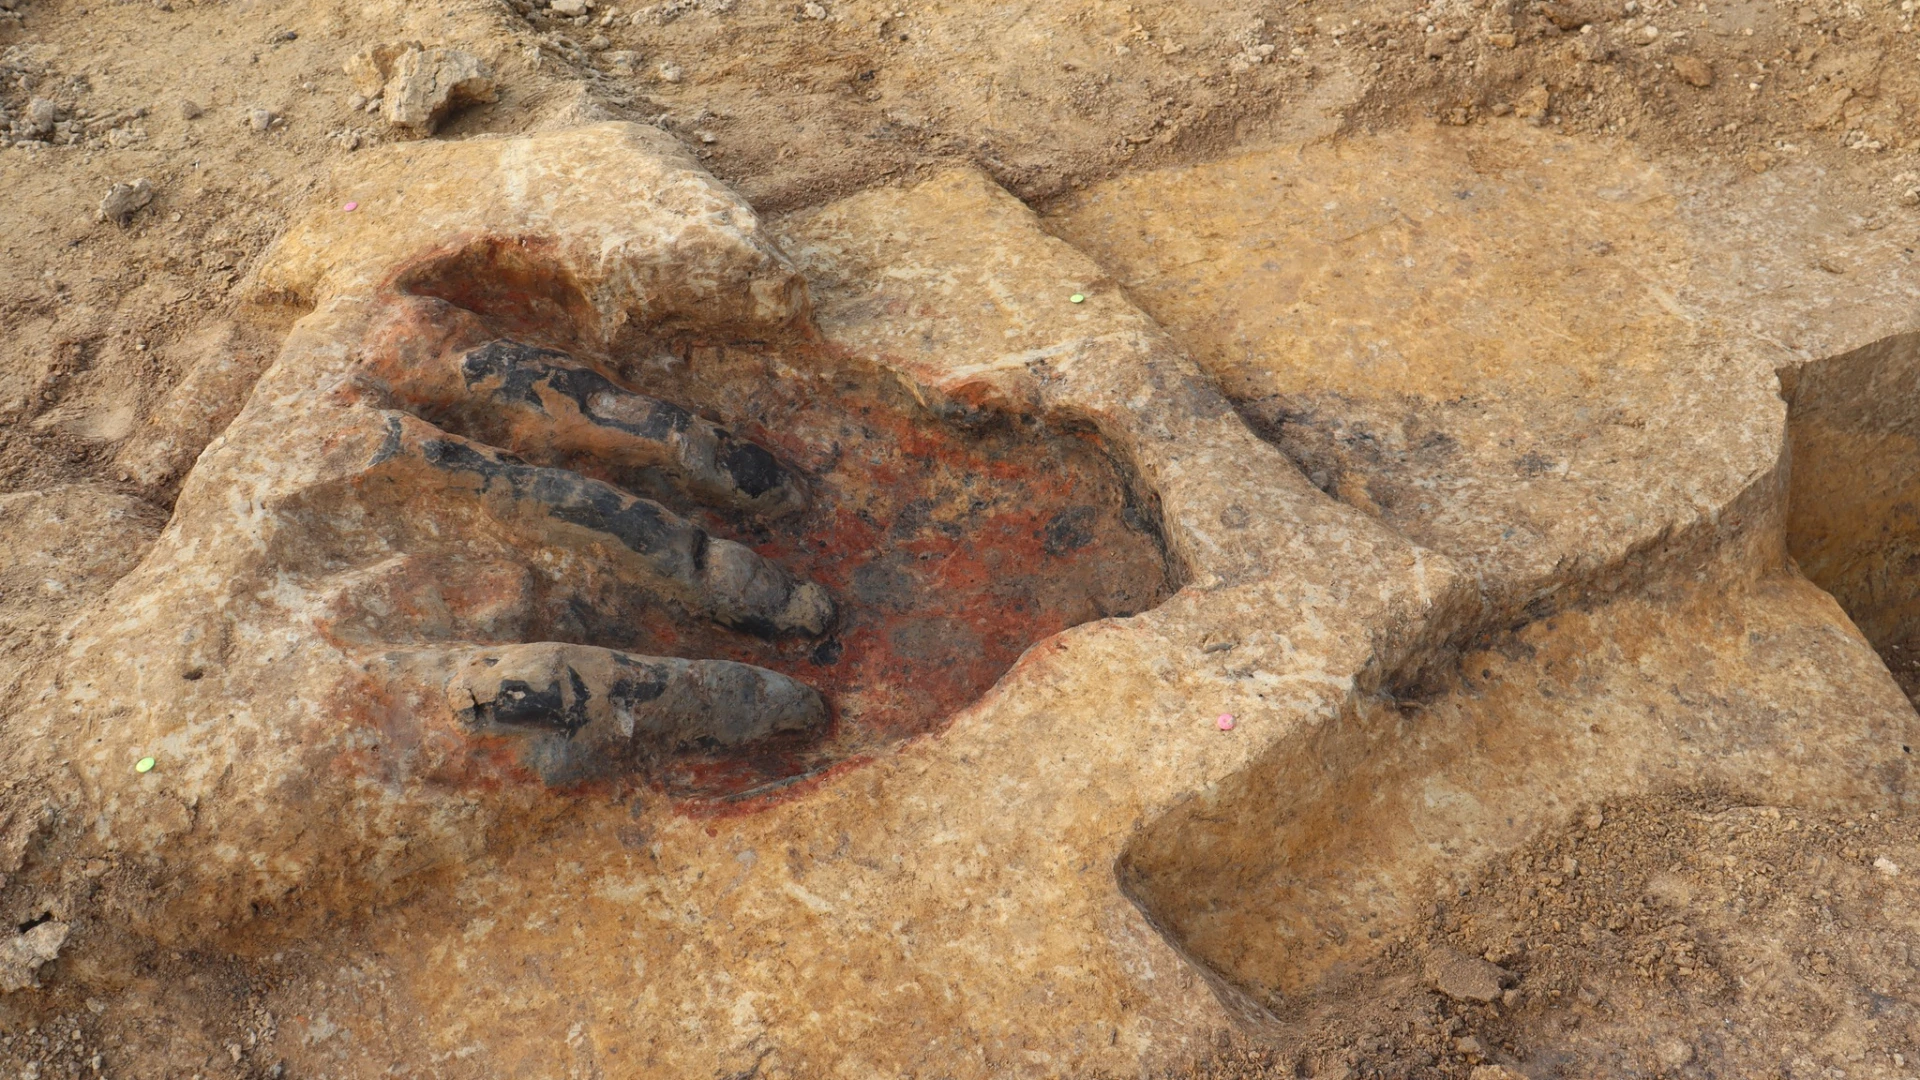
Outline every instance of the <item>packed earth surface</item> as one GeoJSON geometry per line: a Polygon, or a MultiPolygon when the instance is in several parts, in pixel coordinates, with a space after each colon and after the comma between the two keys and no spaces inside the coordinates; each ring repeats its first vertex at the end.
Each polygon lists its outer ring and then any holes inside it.
{"type": "Polygon", "coordinates": [[[1920,1078],[1920,11],[1914,0],[1561,0],[1054,2],[0,0],[0,945],[0,1076],[37,1077],[1683,1077],[1920,1078]]]}

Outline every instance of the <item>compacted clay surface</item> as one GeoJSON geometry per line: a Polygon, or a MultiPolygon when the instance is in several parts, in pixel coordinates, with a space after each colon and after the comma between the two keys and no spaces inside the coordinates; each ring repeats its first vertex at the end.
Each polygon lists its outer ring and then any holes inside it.
{"type": "Polygon", "coordinates": [[[9,181],[0,370],[0,1067],[23,1076],[1913,1077],[1920,1074],[1920,854],[1911,763],[1920,737],[1920,270],[1920,52],[1911,5],[1468,3],[938,5],[574,0],[417,6],[22,0],[0,9],[0,175],[9,181]]]}

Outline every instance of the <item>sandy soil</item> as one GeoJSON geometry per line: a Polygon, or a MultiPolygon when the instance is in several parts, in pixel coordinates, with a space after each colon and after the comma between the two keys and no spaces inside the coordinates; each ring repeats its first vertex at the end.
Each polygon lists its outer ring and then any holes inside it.
{"type": "MultiPolygon", "coordinates": [[[[570,18],[522,1],[438,5],[86,0],[4,0],[0,14],[0,222],[0,527],[36,539],[33,558],[0,549],[0,696],[20,685],[75,606],[122,574],[167,515],[174,477],[135,475],[144,421],[214,341],[257,364],[271,335],[235,323],[236,286],[296,207],[347,154],[399,136],[351,103],[344,59],[375,43],[411,39],[468,49],[494,65],[501,99],[457,116],[438,137],[533,130],[605,115],[652,121],[677,133],[763,210],[793,210],[954,160],[977,162],[1021,197],[1042,205],[1123,170],[1216,157],[1238,146],[1519,116],[1570,133],[1610,133],[1679,171],[1730,159],[1757,173],[1791,160],[1829,169],[1861,228],[1920,217],[1920,54],[1913,3],[1436,2],[1419,8],[1351,0],[925,4],[700,0],[610,5],[570,18]],[[111,185],[148,178],[155,198],[122,225],[96,213],[111,185]],[[53,129],[31,133],[36,99],[54,104],[53,129]]],[[[1225,1046],[1193,1076],[1467,1076],[1494,1047],[1514,1052],[1550,1038],[1625,1076],[1920,1075],[1920,906],[1920,845],[1911,822],[1833,819],[1701,800],[1597,807],[1569,831],[1542,837],[1431,914],[1423,939],[1396,944],[1377,973],[1399,992],[1302,1005],[1280,1046],[1225,1046]],[[1441,943],[1524,973],[1525,994],[1493,1004],[1461,1005],[1427,989],[1415,954],[1441,943]],[[1704,1015],[1726,1032],[1710,1053],[1675,1040],[1704,1015]]],[[[135,983],[97,990],[71,970],[40,994],[0,997],[0,1069],[9,1075],[278,1076],[289,1024],[266,1000],[323,1006],[329,994],[359,992],[335,958],[287,952],[255,965],[156,951],[135,983]]]]}

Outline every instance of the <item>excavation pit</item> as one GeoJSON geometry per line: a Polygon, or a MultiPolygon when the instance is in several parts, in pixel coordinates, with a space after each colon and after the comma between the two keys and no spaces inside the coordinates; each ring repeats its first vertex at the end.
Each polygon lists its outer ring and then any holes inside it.
{"type": "MultiPolygon", "coordinates": [[[[604,549],[606,512],[577,504],[638,496],[717,541],[738,542],[796,581],[824,587],[835,612],[827,625],[795,630],[719,616],[701,598],[599,568],[538,555],[560,526],[541,524],[533,540],[483,548],[495,525],[454,512],[478,540],[450,545],[441,527],[415,525],[446,468],[409,471],[387,486],[359,483],[350,530],[382,534],[379,545],[345,532],[318,546],[329,562],[383,560],[397,547],[425,560],[442,595],[463,581],[506,580],[525,616],[479,634],[482,643],[557,642],[640,656],[732,661],[784,674],[824,697],[831,723],[779,729],[745,741],[694,739],[646,767],[651,781],[694,811],[742,810],[796,790],[795,782],[939,726],[988,690],[1035,643],[1082,622],[1143,612],[1171,594],[1169,565],[1154,511],[1092,427],[1002,411],[929,407],[900,377],[795,325],[768,337],[662,322],[601,344],[592,305],[540,249],[489,238],[395,274],[397,296],[361,349],[364,400],[422,421],[427,457],[461,456],[489,490],[514,486],[513,504],[542,500],[540,486],[580,490],[541,513],[575,523],[586,513],[598,529],[584,543],[604,549]],[[706,454],[689,473],[685,453],[706,454]],[[714,445],[686,452],[695,437],[714,445]]],[[[461,628],[413,629],[346,597],[334,636],[360,646],[461,636],[461,628]]],[[[553,786],[606,775],[578,764],[535,768],[553,786]]],[[[325,533],[340,516],[330,508],[311,514],[312,528],[325,533]]],[[[635,550],[668,542],[646,531],[624,542],[635,550]]]]}
{"type": "Polygon", "coordinates": [[[817,688],[833,706],[837,725],[827,743],[761,755],[682,761],[660,775],[666,790],[681,797],[740,805],[743,798],[900,739],[934,731],[987,691],[1034,644],[1080,623],[1146,611],[1170,595],[1172,582],[1153,510],[1129,482],[1096,432],[1017,415],[976,415],[965,429],[931,414],[892,376],[813,344],[784,349],[692,342],[623,357],[618,369],[625,382],[679,402],[773,452],[805,476],[812,499],[806,511],[771,522],[665,500],[718,536],[729,536],[829,590],[841,609],[840,623],[824,639],[763,639],[718,628],[670,608],[639,624],[629,650],[728,658],[783,672],[817,688]]]}
{"type": "Polygon", "coordinates": [[[1787,529],[1789,551],[1808,578],[1830,592],[1880,654],[1908,697],[1920,703],[1920,335],[1903,334],[1828,359],[1781,371],[1782,392],[1789,404],[1791,504],[1787,529]]]}

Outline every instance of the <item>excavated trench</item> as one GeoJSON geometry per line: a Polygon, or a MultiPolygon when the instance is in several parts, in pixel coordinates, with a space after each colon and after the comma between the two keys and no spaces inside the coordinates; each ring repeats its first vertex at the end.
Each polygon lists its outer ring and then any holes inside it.
{"type": "Polygon", "coordinates": [[[1908,697],[1920,702],[1920,334],[1891,337],[1849,353],[1781,373],[1782,391],[1790,406],[1791,501],[1787,527],[1787,548],[1805,576],[1833,595],[1883,658],[1908,697]]]}
{"type": "Polygon", "coordinates": [[[1751,542],[1730,544],[1717,558],[1646,578],[1638,591],[1545,609],[1469,642],[1452,662],[1423,670],[1419,687],[1361,696],[1340,717],[1140,831],[1117,866],[1122,889],[1209,975],[1227,1000],[1286,1021],[1312,1002],[1363,994],[1392,966],[1388,954],[1444,914],[1489,862],[1611,800],[1691,793],[1729,804],[1785,805],[1846,812],[1905,805],[1919,718],[1888,677],[1913,697],[1920,681],[1920,335],[1903,335],[1783,374],[1789,466],[1755,489],[1774,504],[1753,526],[1751,542]],[[1849,715],[1835,716],[1834,700],[1849,701],[1849,715]]]}
{"type": "MultiPolygon", "coordinates": [[[[1357,690],[1338,716],[1316,718],[1254,765],[1142,827],[1115,867],[1123,892],[1248,1015],[1288,1021],[1341,994],[1369,995],[1494,860],[1613,801],[1690,793],[1727,802],[1851,811],[1904,805],[1919,715],[1886,672],[1914,669],[1916,437],[1913,338],[1898,338],[1782,376],[1784,411],[1757,366],[1730,362],[1727,340],[1689,304],[1726,284],[1689,277],[1708,265],[1666,177],[1625,155],[1521,132],[1451,135],[1441,131],[1336,147],[1273,148],[1203,165],[1138,173],[1076,195],[1049,213],[1057,233],[1093,255],[1219,384],[1246,421],[1330,496],[1450,561],[1477,585],[1478,605],[1440,650],[1357,690]]],[[[1258,676],[1225,654],[1222,677],[1258,676]]]]}

